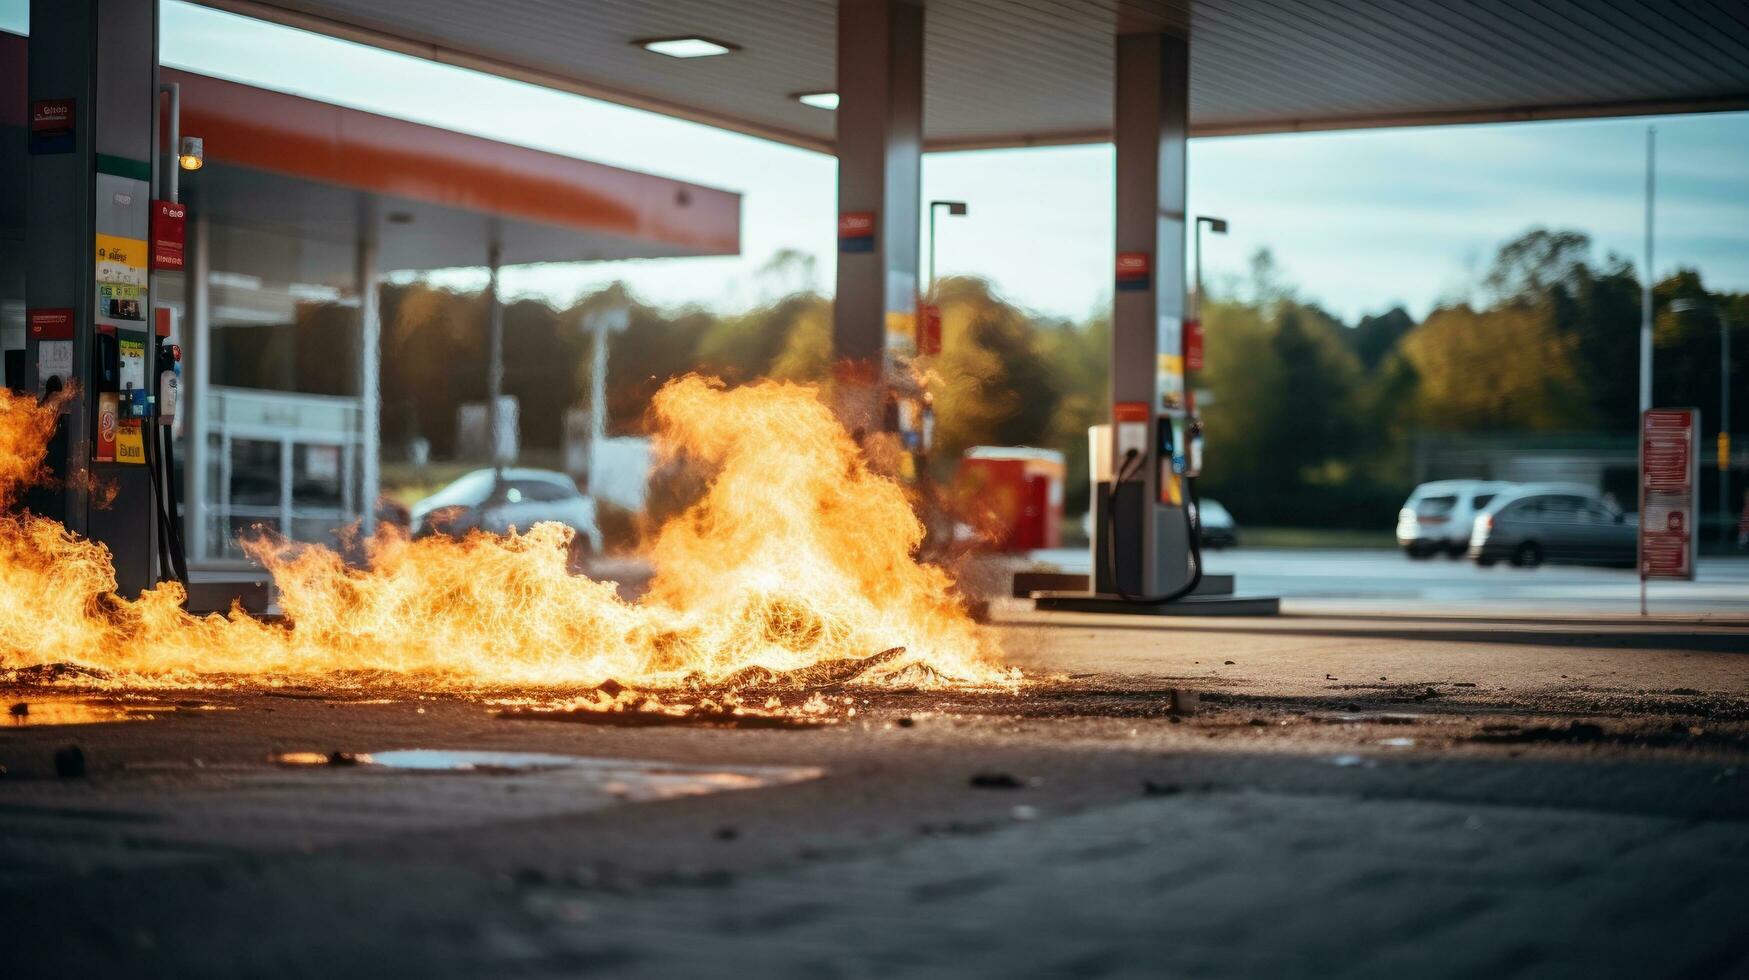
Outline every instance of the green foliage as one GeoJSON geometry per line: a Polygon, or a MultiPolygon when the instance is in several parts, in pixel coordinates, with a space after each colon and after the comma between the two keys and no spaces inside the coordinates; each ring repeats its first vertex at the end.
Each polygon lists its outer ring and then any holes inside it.
{"type": "Polygon", "coordinates": [[[1376,370],[1404,336],[1416,326],[1416,322],[1405,309],[1399,306],[1379,315],[1364,315],[1352,330],[1351,344],[1363,368],[1369,371],[1376,370]]]}
{"type": "Polygon", "coordinates": [[[942,352],[935,364],[936,441],[941,460],[955,460],[967,448],[980,445],[1037,445],[1048,430],[1059,400],[1059,380],[1044,354],[1036,324],[1022,311],[997,299],[984,281],[956,276],[938,284],[939,304],[942,311],[942,352]]]}
{"type": "Polygon", "coordinates": [[[1243,520],[1267,517],[1283,523],[1300,523],[1308,514],[1325,515],[1353,480],[1358,447],[1363,444],[1359,358],[1347,347],[1346,328],[1318,309],[1280,296],[1267,307],[1231,300],[1208,302],[1202,311],[1208,367],[1197,383],[1211,394],[1204,411],[1208,461],[1201,489],[1226,503],[1243,520]]]}
{"type": "Polygon", "coordinates": [[[1593,415],[1584,388],[1579,382],[1573,341],[1561,333],[1547,304],[1508,306],[1480,312],[1461,306],[1437,310],[1402,342],[1403,355],[1419,377],[1414,416],[1424,429],[1452,432],[1562,431],[1585,426],[1593,415]]]}

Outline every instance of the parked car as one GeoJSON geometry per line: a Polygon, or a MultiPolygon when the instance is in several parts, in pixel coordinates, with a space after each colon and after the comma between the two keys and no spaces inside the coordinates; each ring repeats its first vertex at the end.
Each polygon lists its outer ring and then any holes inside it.
{"type": "Polygon", "coordinates": [[[1545,562],[1635,567],[1637,552],[1637,518],[1619,511],[1588,487],[1556,484],[1522,485],[1499,495],[1475,520],[1469,548],[1470,557],[1484,568],[1504,559],[1517,566],[1534,567],[1545,562]]]}
{"type": "Polygon", "coordinates": [[[416,536],[435,534],[458,536],[476,528],[499,535],[514,529],[524,531],[540,522],[556,522],[571,527],[576,533],[577,549],[584,554],[599,553],[601,542],[594,501],[580,492],[572,478],[555,471],[523,468],[475,469],[433,494],[415,503],[410,509],[411,532],[416,536]]]}
{"type": "MultiPolygon", "coordinates": [[[[1201,547],[1217,550],[1238,546],[1239,538],[1235,521],[1230,512],[1217,501],[1206,498],[1198,498],[1201,509],[1201,533],[1199,539],[1201,547]]],[[[1082,530],[1089,540],[1094,538],[1093,515],[1091,511],[1082,516],[1082,530]]]]}
{"type": "Polygon", "coordinates": [[[1217,550],[1237,546],[1239,542],[1236,524],[1230,512],[1217,501],[1203,497],[1199,502],[1201,531],[1200,542],[1202,547],[1217,550]]]}
{"type": "Polygon", "coordinates": [[[1454,558],[1463,556],[1468,550],[1474,518],[1502,492],[1512,487],[1512,483],[1474,480],[1448,480],[1426,483],[1416,487],[1400,511],[1396,535],[1400,546],[1412,558],[1426,558],[1442,552],[1454,558]]]}

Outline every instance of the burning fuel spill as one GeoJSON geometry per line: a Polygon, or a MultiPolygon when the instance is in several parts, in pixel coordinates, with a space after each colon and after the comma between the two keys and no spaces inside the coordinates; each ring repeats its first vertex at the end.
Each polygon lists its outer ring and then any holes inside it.
{"type": "Polygon", "coordinates": [[[388,528],[367,541],[364,566],[350,566],[334,550],[265,536],[246,541],[244,547],[272,573],[284,620],[263,622],[236,609],[224,616],[186,613],[181,585],[167,582],[133,600],[119,597],[107,549],[45,518],[10,511],[23,489],[44,476],[43,455],[59,406],[0,393],[0,542],[0,667],[16,673],[65,664],[81,675],[129,686],[389,685],[416,690],[589,692],[576,705],[613,710],[636,708],[642,692],[742,691],[775,710],[781,689],[818,691],[823,686],[1012,688],[1020,674],[1001,665],[993,638],[969,617],[946,570],[915,558],[924,532],[902,487],[871,469],[857,445],[811,386],[766,382],[735,388],[695,376],[673,380],[656,395],[651,412],[658,450],[702,466],[709,479],[701,498],[659,529],[648,551],[655,574],[645,597],[623,601],[612,584],[573,574],[567,567],[568,528],[541,524],[520,535],[412,538],[388,528]]]}

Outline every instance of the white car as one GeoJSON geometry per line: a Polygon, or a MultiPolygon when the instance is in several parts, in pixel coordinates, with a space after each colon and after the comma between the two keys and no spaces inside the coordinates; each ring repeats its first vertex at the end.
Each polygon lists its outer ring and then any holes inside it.
{"type": "Polygon", "coordinates": [[[588,553],[599,553],[602,544],[594,501],[580,492],[572,478],[557,472],[526,468],[476,469],[410,507],[410,529],[415,536],[430,534],[460,535],[475,528],[499,535],[513,529],[525,531],[538,522],[558,522],[574,529],[578,546],[588,553]]]}
{"type": "Polygon", "coordinates": [[[1468,551],[1475,517],[1492,502],[1497,495],[1514,487],[1510,482],[1470,480],[1447,480],[1426,483],[1416,487],[1400,511],[1396,532],[1399,545],[1411,558],[1425,558],[1442,552],[1454,558],[1464,556],[1468,551]]]}

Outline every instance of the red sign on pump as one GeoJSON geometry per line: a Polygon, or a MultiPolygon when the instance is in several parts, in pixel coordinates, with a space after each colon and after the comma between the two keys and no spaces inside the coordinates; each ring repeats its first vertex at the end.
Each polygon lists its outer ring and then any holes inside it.
{"type": "Polygon", "coordinates": [[[1119,252],[1116,257],[1115,272],[1116,290],[1147,290],[1151,281],[1151,255],[1146,252],[1119,252]]]}
{"type": "Polygon", "coordinates": [[[36,100],[30,104],[29,139],[28,152],[32,154],[52,154],[73,152],[76,147],[76,100],[70,99],[36,100]]]}
{"type": "Polygon", "coordinates": [[[1199,320],[1189,320],[1184,323],[1183,344],[1184,367],[1186,371],[1202,371],[1204,366],[1204,349],[1202,328],[1199,320]]]}
{"type": "Polygon", "coordinates": [[[98,405],[97,436],[94,457],[96,462],[115,462],[116,452],[119,411],[119,395],[115,392],[103,392],[98,394],[98,405]]]}
{"type": "Polygon", "coordinates": [[[27,314],[28,329],[31,337],[38,340],[68,340],[73,338],[73,322],[74,310],[67,308],[31,309],[27,314]]]}
{"type": "Polygon", "coordinates": [[[942,344],[942,328],[940,306],[928,303],[920,303],[918,308],[917,331],[917,351],[920,356],[934,356],[941,354],[942,344]]]}
{"type": "Polygon", "coordinates": [[[153,201],[150,227],[152,245],[150,266],[154,269],[177,270],[184,268],[186,207],[180,202],[160,201],[153,201]]]}
{"type": "Polygon", "coordinates": [[[876,230],[876,216],[874,212],[841,212],[838,227],[839,248],[841,252],[870,252],[874,250],[876,230]]]}
{"type": "Polygon", "coordinates": [[[31,104],[31,132],[40,134],[57,135],[69,132],[73,129],[75,114],[75,100],[71,99],[38,100],[31,104]]]}
{"type": "Polygon", "coordinates": [[[1639,531],[1640,577],[1694,578],[1694,492],[1698,463],[1698,413],[1692,409],[1652,409],[1643,414],[1641,438],[1641,499],[1639,531]]]}

